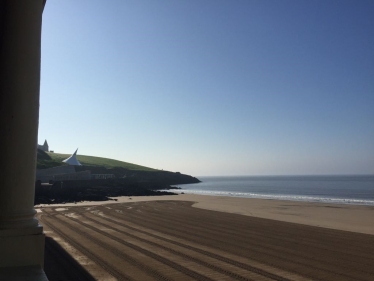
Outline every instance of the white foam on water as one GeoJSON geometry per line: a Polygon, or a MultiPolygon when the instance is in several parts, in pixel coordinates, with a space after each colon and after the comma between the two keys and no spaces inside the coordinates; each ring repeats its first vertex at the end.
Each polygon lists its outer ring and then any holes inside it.
{"type": "MultiPolygon", "coordinates": [[[[179,193],[203,195],[218,196],[240,197],[247,198],[267,199],[280,200],[294,201],[315,202],[327,203],[342,204],[365,205],[369,205],[374,206],[374,200],[351,199],[345,198],[333,198],[312,196],[296,195],[288,195],[266,194],[251,193],[239,192],[213,191],[195,190],[187,190],[180,189],[176,190],[172,190],[172,192],[179,193]]],[[[169,189],[164,191],[170,191],[169,189]]]]}

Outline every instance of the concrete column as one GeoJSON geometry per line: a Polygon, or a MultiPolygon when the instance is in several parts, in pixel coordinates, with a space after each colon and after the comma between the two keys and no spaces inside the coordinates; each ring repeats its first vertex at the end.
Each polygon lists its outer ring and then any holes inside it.
{"type": "Polygon", "coordinates": [[[14,266],[43,266],[44,248],[44,235],[41,227],[35,218],[34,197],[36,155],[39,109],[40,63],[42,14],[45,0],[0,0],[0,116],[0,146],[1,150],[0,157],[0,268],[14,266]]]}

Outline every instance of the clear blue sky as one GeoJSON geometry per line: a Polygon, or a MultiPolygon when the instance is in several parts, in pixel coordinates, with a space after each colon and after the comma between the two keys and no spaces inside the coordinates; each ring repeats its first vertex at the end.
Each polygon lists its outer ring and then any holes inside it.
{"type": "Polygon", "coordinates": [[[160,169],[178,171],[196,176],[211,175],[369,174],[374,172],[374,1],[340,1],[212,0],[107,0],[54,1],[48,0],[43,14],[41,89],[39,131],[39,144],[47,139],[51,149],[60,153],[73,153],[78,146],[78,154],[106,157],[160,169]]]}

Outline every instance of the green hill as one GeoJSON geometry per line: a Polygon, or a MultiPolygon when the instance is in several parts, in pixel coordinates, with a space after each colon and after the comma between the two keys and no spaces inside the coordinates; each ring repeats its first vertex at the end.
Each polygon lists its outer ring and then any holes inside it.
{"type": "MultiPolygon", "coordinates": [[[[54,188],[47,186],[41,184],[41,180],[37,180],[35,186],[35,204],[48,204],[70,202],[107,200],[111,197],[122,196],[144,196],[170,194],[176,194],[160,190],[177,189],[171,185],[195,183],[199,183],[201,181],[194,177],[176,172],[164,171],[120,161],[106,158],[81,155],[76,156],[82,166],[75,166],[75,172],[90,171],[91,174],[109,174],[114,175],[114,178],[108,179],[100,179],[52,181],[54,188]]],[[[70,156],[70,154],[64,154],[45,152],[39,149],[37,152],[37,169],[43,169],[66,165],[62,161],[70,156]]]]}
{"type": "MultiPolygon", "coordinates": [[[[137,171],[158,171],[158,170],[130,163],[124,162],[117,160],[99,157],[81,155],[77,155],[77,158],[80,163],[85,166],[98,166],[108,168],[115,168],[120,167],[126,169],[137,171]]],[[[49,168],[64,165],[67,165],[61,161],[71,156],[69,154],[64,154],[45,152],[38,149],[37,158],[37,169],[49,168]]]]}

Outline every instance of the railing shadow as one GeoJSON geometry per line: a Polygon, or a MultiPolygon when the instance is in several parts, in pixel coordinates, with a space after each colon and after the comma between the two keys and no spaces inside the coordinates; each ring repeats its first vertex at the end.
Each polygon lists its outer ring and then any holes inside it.
{"type": "Polygon", "coordinates": [[[84,268],[67,252],[63,248],[60,244],[50,237],[45,237],[45,253],[44,270],[47,276],[49,281],[67,281],[76,280],[89,281],[96,279],[84,268]]]}

